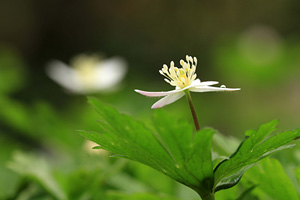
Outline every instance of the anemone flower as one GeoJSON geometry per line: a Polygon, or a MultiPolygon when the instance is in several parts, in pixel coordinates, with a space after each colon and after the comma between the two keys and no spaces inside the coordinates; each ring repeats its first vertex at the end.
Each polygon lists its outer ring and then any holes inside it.
{"type": "Polygon", "coordinates": [[[143,95],[151,97],[165,97],[154,103],[152,107],[153,109],[162,107],[172,103],[179,99],[185,95],[187,91],[196,92],[208,92],[229,91],[233,91],[240,90],[240,88],[227,88],[223,85],[220,87],[213,87],[211,86],[219,83],[216,81],[207,81],[201,82],[200,79],[196,79],[197,75],[196,76],[197,57],[191,58],[193,57],[186,55],[186,61],[180,59],[180,64],[183,68],[178,68],[174,66],[174,62],[172,60],[169,67],[164,63],[163,68],[159,71],[165,78],[164,80],[171,85],[175,86],[175,90],[159,92],[152,92],[144,91],[136,89],[135,91],[143,95]]]}
{"type": "Polygon", "coordinates": [[[196,128],[196,130],[200,130],[200,128],[190,93],[190,92],[206,92],[229,91],[233,91],[240,90],[240,88],[226,88],[223,84],[220,88],[211,86],[219,83],[216,81],[207,81],[201,82],[197,77],[196,73],[197,59],[196,57],[192,58],[193,57],[186,55],[186,61],[180,59],[180,64],[182,68],[175,67],[174,63],[175,62],[171,61],[170,68],[164,63],[163,68],[159,71],[165,78],[164,80],[171,85],[176,87],[175,89],[170,91],[156,92],[152,92],[135,89],[135,91],[143,95],[151,97],[164,97],[153,104],[151,108],[155,109],[156,108],[160,108],[164,106],[172,103],[179,99],[185,95],[186,95],[193,117],[196,128]]]}
{"type": "Polygon", "coordinates": [[[70,65],[72,66],[69,66],[64,63],[60,61],[56,60],[51,61],[48,65],[46,71],[49,77],[66,89],[72,93],[81,94],[86,94],[100,92],[107,92],[116,89],[118,85],[124,77],[126,73],[127,69],[127,65],[124,59],[117,57],[106,59],[100,59],[100,57],[96,55],[90,55],[80,54],[72,59],[70,65]]]}

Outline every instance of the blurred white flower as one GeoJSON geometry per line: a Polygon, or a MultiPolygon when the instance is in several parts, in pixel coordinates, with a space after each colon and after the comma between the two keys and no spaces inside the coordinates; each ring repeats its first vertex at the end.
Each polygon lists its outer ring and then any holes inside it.
{"type": "Polygon", "coordinates": [[[227,88],[223,85],[220,87],[213,87],[211,86],[219,83],[216,81],[209,81],[201,82],[200,79],[196,79],[197,76],[195,72],[196,72],[197,59],[196,57],[192,58],[193,57],[186,55],[186,62],[183,60],[179,61],[182,68],[175,67],[174,63],[175,62],[171,61],[169,69],[167,65],[163,65],[163,69],[159,71],[165,78],[165,81],[171,85],[175,86],[175,90],[168,91],[164,92],[150,92],[138,90],[136,89],[135,91],[143,95],[151,97],[165,97],[158,101],[154,104],[153,104],[152,108],[159,108],[174,102],[184,96],[186,91],[197,92],[201,92],[224,91],[233,91],[240,90],[240,88],[227,88]]]}
{"type": "Polygon", "coordinates": [[[124,59],[117,57],[102,60],[99,56],[95,55],[90,55],[80,54],[72,59],[69,66],[64,63],[60,61],[56,60],[51,61],[48,65],[46,71],[49,77],[62,86],[71,92],[79,94],[84,94],[100,92],[107,92],[116,89],[118,85],[124,77],[127,71],[127,65],[124,59]]]}
{"type": "Polygon", "coordinates": [[[107,156],[109,155],[108,151],[107,151],[103,149],[93,149],[94,147],[99,146],[99,145],[94,142],[87,140],[86,140],[83,145],[83,150],[90,154],[99,154],[107,156]]]}

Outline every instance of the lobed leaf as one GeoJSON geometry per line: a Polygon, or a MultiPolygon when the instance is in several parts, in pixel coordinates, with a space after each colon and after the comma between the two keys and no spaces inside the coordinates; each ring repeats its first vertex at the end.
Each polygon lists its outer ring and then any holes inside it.
{"type": "Polygon", "coordinates": [[[215,131],[211,129],[203,129],[195,134],[193,126],[183,121],[179,122],[160,110],[156,112],[153,121],[153,128],[147,127],[142,123],[127,115],[118,113],[114,108],[104,105],[99,101],[93,98],[89,98],[89,102],[96,110],[100,118],[99,124],[100,128],[100,133],[79,131],[81,135],[98,144],[102,148],[112,152],[117,155],[125,157],[145,164],[194,189],[201,195],[207,195],[206,193],[211,191],[213,186],[213,167],[211,155],[211,141],[215,131]]]}
{"type": "Polygon", "coordinates": [[[229,159],[222,162],[216,167],[214,171],[215,179],[215,192],[224,189],[229,188],[233,186],[238,183],[245,171],[251,167],[254,163],[267,156],[277,151],[292,147],[294,145],[285,145],[293,140],[298,138],[300,135],[300,129],[293,131],[288,131],[280,133],[268,139],[264,139],[273,131],[274,131],[278,121],[275,120],[263,125],[256,131],[251,130],[251,131],[246,132],[246,135],[245,139],[238,148],[236,152],[229,159]]]}
{"type": "Polygon", "coordinates": [[[80,134],[90,140],[100,145],[98,148],[106,149],[116,155],[140,162],[153,168],[163,173],[177,181],[192,188],[204,199],[210,199],[214,192],[232,187],[238,183],[246,170],[250,168],[259,160],[273,153],[294,146],[287,144],[291,141],[300,137],[300,130],[282,132],[272,137],[268,137],[276,128],[278,121],[275,120],[262,125],[258,130],[251,130],[246,132],[244,140],[233,154],[220,162],[215,168],[212,161],[211,142],[215,131],[211,129],[202,129],[196,133],[191,125],[184,121],[179,121],[171,117],[161,110],[156,111],[152,123],[153,126],[147,126],[139,121],[127,115],[121,114],[113,108],[105,105],[93,98],[89,98],[90,104],[94,107],[98,114],[100,119],[98,122],[100,128],[100,132],[89,132],[81,131],[80,134]]]}

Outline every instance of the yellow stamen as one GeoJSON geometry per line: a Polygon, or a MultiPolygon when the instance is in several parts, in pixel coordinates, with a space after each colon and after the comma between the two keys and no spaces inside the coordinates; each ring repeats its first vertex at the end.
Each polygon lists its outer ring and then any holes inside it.
{"type": "Polygon", "coordinates": [[[96,55],[89,56],[84,54],[82,54],[77,56],[71,60],[71,65],[76,69],[79,74],[81,79],[82,79],[82,83],[86,86],[88,86],[92,85],[96,75],[95,72],[95,68],[96,68],[98,63],[99,63],[100,58],[96,55]]]}
{"type": "Polygon", "coordinates": [[[173,61],[170,62],[170,68],[165,64],[164,64],[162,69],[158,71],[161,74],[165,77],[165,81],[173,86],[176,86],[180,88],[184,88],[191,85],[191,84],[196,78],[196,74],[195,74],[197,62],[197,58],[196,57],[192,58],[192,57],[187,55],[186,57],[186,61],[182,60],[180,60],[180,64],[183,68],[176,68],[173,61]]]}

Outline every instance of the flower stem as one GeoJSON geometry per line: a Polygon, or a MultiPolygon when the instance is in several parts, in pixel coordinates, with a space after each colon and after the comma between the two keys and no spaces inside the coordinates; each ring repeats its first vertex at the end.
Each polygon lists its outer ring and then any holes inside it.
{"type": "Polygon", "coordinates": [[[189,105],[193,118],[196,129],[196,131],[199,131],[200,129],[200,127],[196,113],[192,100],[189,90],[185,90],[185,94],[187,98],[188,104],[189,102],[189,105]]]}

